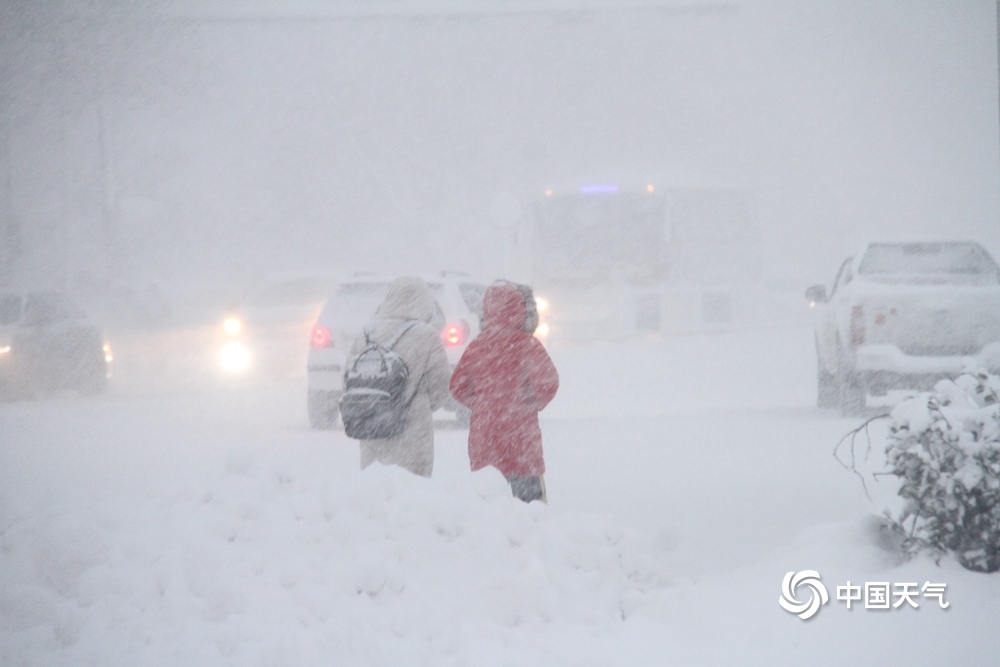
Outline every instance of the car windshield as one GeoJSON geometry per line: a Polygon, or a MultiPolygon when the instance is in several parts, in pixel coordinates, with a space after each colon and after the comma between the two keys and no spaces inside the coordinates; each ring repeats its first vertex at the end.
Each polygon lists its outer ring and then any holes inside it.
{"type": "Polygon", "coordinates": [[[329,281],[304,279],[273,285],[264,289],[254,297],[252,303],[256,306],[270,307],[314,303],[320,303],[328,297],[332,288],[329,281]]]}
{"type": "Polygon", "coordinates": [[[11,325],[15,324],[21,319],[22,309],[22,298],[18,295],[0,295],[0,326],[11,325]]]}
{"type": "Polygon", "coordinates": [[[37,293],[28,295],[24,309],[25,322],[30,325],[43,325],[75,318],[80,315],[79,310],[67,296],[54,293],[37,293]]]}
{"type": "Polygon", "coordinates": [[[356,327],[364,324],[372,317],[375,311],[386,295],[389,286],[389,282],[360,282],[343,284],[338,290],[333,304],[336,313],[337,321],[344,325],[356,327]]]}
{"type": "MultiPolygon", "coordinates": [[[[336,321],[349,328],[357,328],[364,325],[372,318],[388,292],[390,282],[378,282],[367,281],[355,283],[346,283],[340,286],[331,305],[331,310],[335,313],[336,321]]],[[[445,292],[445,285],[431,282],[427,284],[429,290],[439,305],[445,292]]]]}
{"type": "Polygon", "coordinates": [[[900,275],[917,275],[944,276],[954,279],[998,279],[1000,272],[996,264],[980,245],[973,243],[910,243],[906,244],[874,244],[869,247],[859,267],[859,274],[874,277],[900,275]]]}
{"type": "Polygon", "coordinates": [[[459,290],[464,301],[469,310],[480,317],[483,315],[483,304],[486,287],[485,285],[474,283],[460,283],[459,290]]]}

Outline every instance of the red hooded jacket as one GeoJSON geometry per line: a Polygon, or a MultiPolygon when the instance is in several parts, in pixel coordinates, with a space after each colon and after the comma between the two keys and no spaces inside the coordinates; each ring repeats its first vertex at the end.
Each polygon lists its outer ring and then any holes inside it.
{"type": "Polygon", "coordinates": [[[543,346],[534,336],[524,331],[526,309],[518,288],[511,284],[494,284],[487,289],[484,300],[484,325],[482,333],[471,342],[452,374],[450,389],[455,399],[471,409],[469,452],[472,471],[492,465],[508,478],[542,475],[545,471],[538,414],[555,396],[559,384],[558,373],[543,346]]]}

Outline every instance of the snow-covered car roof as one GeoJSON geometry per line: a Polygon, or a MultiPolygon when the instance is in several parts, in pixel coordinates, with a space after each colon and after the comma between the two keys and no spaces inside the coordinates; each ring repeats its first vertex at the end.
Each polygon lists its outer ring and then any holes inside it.
{"type": "MultiPolygon", "coordinates": [[[[480,303],[486,285],[468,274],[454,271],[446,271],[435,274],[416,274],[424,280],[446,315],[458,309],[467,310],[478,317],[481,309],[480,303]],[[447,288],[453,286],[454,292],[447,288]]],[[[331,300],[342,300],[352,292],[360,298],[355,304],[343,303],[344,309],[351,314],[349,318],[352,322],[362,317],[367,318],[371,313],[362,313],[368,306],[368,300],[376,298],[380,301],[384,295],[383,291],[399,276],[395,275],[359,272],[347,278],[343,279],[331,295],[331,300]],[[364,295],[359,290],[366,287],[364,295]]]]}
{"type": "Polygon", "coordinates": [[[253,293],[248,302],[250,306],[259,307],[290,305],[301,303],[315,303],[324,301],[338,284],[340,278],[336,273],[311,271],[313,272],[302,272],[275,274],[268,276],[253,293]]]}

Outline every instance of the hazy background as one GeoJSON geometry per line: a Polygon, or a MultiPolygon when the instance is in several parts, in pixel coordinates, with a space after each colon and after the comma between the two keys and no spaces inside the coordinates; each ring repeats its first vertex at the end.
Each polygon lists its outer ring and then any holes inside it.
{"type": "Polygon", "coordinates": [[[784,290],[831,279],[841,259],[868,238],[973,238],[1000,254],[996,3],[989,0],[905,2],[532,2],[469,0],[462,2],[128,2],[4,0],[0,8],[0,281],[9,284],[122,287],[189,282],[248,284],[269,271],[314,267],[341,270],[468,270],[488,280],[502,273],[502,232],[489,225],[490,204],[503,192],[528,200],[555,179],[625,170],[671,171],[748,186],[757,192],[767,284],[784,290]]]}

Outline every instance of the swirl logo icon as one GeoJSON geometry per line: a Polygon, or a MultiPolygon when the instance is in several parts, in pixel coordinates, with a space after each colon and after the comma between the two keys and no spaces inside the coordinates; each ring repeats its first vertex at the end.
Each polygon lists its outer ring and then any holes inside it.
{"type": "Polygon", "coordinates": [[[813,570],[806,570],[798,573],[789,572],[784,576],[782,584],[782,595],[779,599],[779,604],[786,610],[797,615],[804,620],[808,619],[817,613],[821,605],[826,604],[829,598],[827,590],[821,581],[819,573],[813,570]],[[796,598],[795,593],[800,584],[807,586],[811,589],[810,596],[807,602],[801,602],[796,598]]]}

